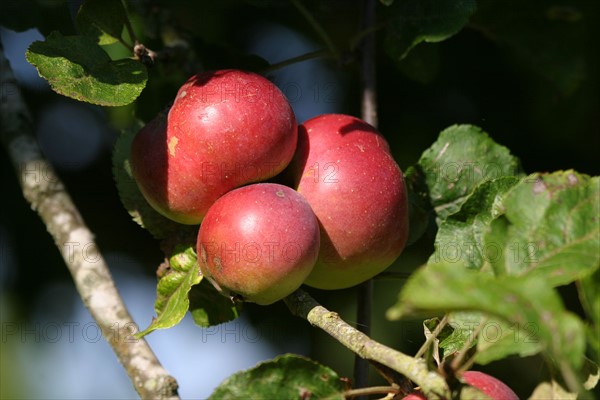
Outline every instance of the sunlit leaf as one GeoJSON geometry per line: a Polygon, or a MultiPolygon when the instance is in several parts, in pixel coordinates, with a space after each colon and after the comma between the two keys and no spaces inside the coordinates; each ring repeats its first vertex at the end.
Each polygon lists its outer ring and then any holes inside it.
{"type": "Polygon", "coordinates": [[[145,66],[132,59],[111,60],[107,54],[92,38],[84,36],[64,36],[57,32],[52,32],[45,40],[32,43],[26,53],[27,60],[36,67],[40,76],[48,80],[53,90],[60,94],[77,100],[105,106],[119,106],[131,103],[138,97],[144,88],[147,80],[147,72],[145,66]]]}
{"type": "Polygon", "coordinates": [[[343,392],[344,386],[336,372],[329,368],[304,357],[287,354],[278,357],[270,361],[264,362],[251,369],[239,372],[231,376],[223,382],[219,386],[208,399],[228,400],[249,399],[257,400],[286,399],[344,399],[343,392]]]}
{"type": "MultiPolygon", "coordinates": [[[[448,314],[448,324],[439,337],[438,347],[441,354],[440,360],[444,362],[447,358],[456,356],[457,352],[466,351],[470,353],[469,358],[473,356],[476,363],[484,365],[504,358],[510,355],[516,355],[524,357],[536,354],[543,350],[544,346],[538,335],[538,326],[533,324],[520,324],[507,322],[506,320],[493,317],[480,312],[452,312],[448,314]]],[[[435,328],[434,324],[431,329],[435,328]]]]}
{"type": "Polygon", "coordinates": [[[498,251],[496,247],[490,248],[486,246],[483,239],[489,228],[490,223],[502,212],[499,208],[502,196],[520,180],[515,177],[507,176],[483,182],[470,194],[457,212],[447,217],[440,225],[435,241],[435,250],[429,259],[429,263],[448,262],[458,262],[466,264],[468,268],[481,269],[489,256],[495,257],[498,251]]]}
{"type": "Polygon", "coordinates": [[[545,279],[549,285],[563,285],[591,274],[600,267],[600,249],[598,245],[600,234],[600,178],[594,178],[572,171],[561,171],[548,174],[534,174],[528,177],[512,188],[503,199],[501,206],[505,212],[491,224],[491,231],[486,235],[484,246],[496,248],[493,257],[490,252],[486,260],[490,262],[496,274],[527,275],[537,275],[545,279]]]}
{"type": "Polygon", "coordinates": [[[577,285],[581,302],[583,307],[586,312],[588,319],[588,342],[593,353],[594,360],[596,363],[600,363],[600,268],[595,273],[577,281],[577,285]]]}
{"type": "Polygon", "coordinates": [[[448,314],[448,323],[453,332],[441,341],[440,347],[443,351],[443,356],[442,361],[449,357],[456,355],[457,352],[472,348],[477,345],[477,329],[484,322],[486,318],[483,314],[476,312],[452,312],[448,314]]]}
{"type": "Polygon", "coordinates": [[[425,187],[430,203],[434,208],[439,219],[444,220],[451,214],[459,210],[462,204],[480,183],[505,176],[522,176],[520,161],[505,147],[498,144],[478,127],[470,125],[454,125],[441,132],[437,140],[422,155],[417,164],[413,166],[413,173],[421,180],[420,184],[425,187]]]}
{"type": "Polygon", "coordinates": [[[169,260],[169,269],[159,281],[157,288],[157,298],[155,304],[155,310],[157,317],[153,319],[150,325],[143,331],[138,333],[136,337],[142,337],[155,330],[169,328],[179,323],[184,317],[189,308],[190,300],[189,302],[188,294],[192,286],[198,284],[202,280],[196,255],[192,247],[177,247],[174,253],[169,260]]]}
{"type": "Polygon", "coordinates": [[[560,363],[567,363],[575,372],[581,367],[585,349],[585,339],[584,326],[580,319],[566,310],[559,295],[541,276],[506,276],[498,277],[453,264],[431,264],[418,270],[407,282],[400,294],[399,301],[387,311],[388,318],[395,319],[414,314],[438,314],[453,311],[477,311],[502,320],[522,330],[531,325],[535,328],[540,341],[540,346],[560,363]]]}
{"type": "MultiPolygon", "coordinates": [[[[458,330],[448,319],[448,323],[443,326],[437,335],[432,341],[432,355],[438,366],[443,362],[445,358],[452,354],[456,351],[461,349],[466,340],[461,342],[457,349],[452,348],[455,341],[457,331],[458,332],[464,332],[459,326],[458,330]]],[[[441,321],[438,317],[424,320],[423,325],[426,339],[429,340],[433,335],[435,330],[438,328],[441,321]]]]}
{"type": "Polygon", "coordinates": [[[504,358],[508,356],[514,356],[525,357],[534,355],[544,350],[544,343],[539,336],[539,325],[527,322],[523,324],[508,322],[504,320],[495,318],[489,318],[483,324],[479,333],[477,343],[477,353],[475,357],[475,362],[484,365],[504,358]]]}

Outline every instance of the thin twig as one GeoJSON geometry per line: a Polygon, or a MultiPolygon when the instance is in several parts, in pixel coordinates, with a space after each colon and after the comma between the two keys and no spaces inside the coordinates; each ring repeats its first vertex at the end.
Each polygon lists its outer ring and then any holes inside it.
{"type": "Polygon", "coordinates": [[[284,299],[292,314],[305,319],[314,326],[320,328],[350,350],[367,360],[380,363],[403,375],[420,386],[422,391],[431,399],[449,398],[449,390],[444,378],[435,372],[429,371],[426,362],[422,359],[416,359],[375,341],[368,336],[353,327],[341,319],[337,313],[330,311],[323,307],[307,293],[301,289],[284,299]]]}
{"type": "Polygon", "coordinates": [[[132,336],[135,325],[118,293],[107,266],[94,241],[93,235],[85,224],[78,210],[72,201],[63,184],[41,152],[32,132],[32,120],[9,63],[5,56],[0,42],[0,113],[2,124],[0,139],[7,151],[17,173],[24,197],[46,225],[72,276],[80,296],[128,374],[135,389],[143,399],[178,399],[176,380],[164,369],[145,340],[135,340],[132,336]],[[87,256],[93,250],[94,257],[87,256]]]}
{"type": "Polygon", "coordinates": [[[327,50],[318,50],[311,52],[307,53],[294,57],[287,59],[283,61],[272,64],[259,72],[264,75],[288,66],[301,62],[313,59],[320,58],[331,58],[334,56],[327,50]]]}
{"type": "Polygon", "coordinates": [[[304,5],[301,0],[289,0],[294,5],[307,21],[323,41],[326,45],[331,53],[336,57],[338,56],[338,52],[336,47],[330,37],[322,26],[315,18],[312,14],[304,5]]]}
{"type": "Polygon", "coordinates": [[[368,387],[348,390],[343,393],[345,398],[352,398],[362,396],[366,396],[376,394],[388,394],[390,393],[397,394],[402,392],[398,386],[374,386],[372,387],[368,387]]]}

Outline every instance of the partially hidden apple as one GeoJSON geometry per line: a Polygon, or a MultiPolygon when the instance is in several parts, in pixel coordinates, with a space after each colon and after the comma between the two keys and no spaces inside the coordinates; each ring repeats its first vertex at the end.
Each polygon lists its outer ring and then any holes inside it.
{"type": "Polygon", "coordinates": [[[316,266],[305,282],[309,286],[322,289],[339,289],[354,286],[382,272],[396,260],[405,246],[408,234],[408,202],[405,184],[402,172],[390,153],[388,143],[373,127],[355,117],[337,114],[326,114],[307,121],[299,127],[299,138],[298,148],[290,169],[296,189],[307,199],[318,218],[321,228],[321,249],[316,266]]]}
{"type": "Polygon", "coordinates": [[[262,305],[271,304],[287,296],[300,287],[315,265],[319,250],[320,234],[318,222],[310,206],[303,196],[287,186],[273,183],[257,183],[232,190],[217,200],[208,211],[200,227],[197,244],[201,272],[222,294],[262,305]]]}
{"type": "Polygon", "coordinates": [[[494,377],[479,371],[465,371],[462,375],[462,380],[467,384],[477,389],[494,400],[519,400],[519,399],[512,389],[503,382],[494,377]]]}
{"type": "Polygon", "coordinates": [[[286,98],[274,84],[258,74],[236,70],[220,70],[200,73],[190,78],[179,90],[169,111],[158,116],[137,133],[132,145],[131,160],[132,173],[144,197],[158,212],[177,222],[185,224],[199,224],[216,199],[230,190],[245,184],[266,180],[280,173],[291,162],[297,143],[297,123],[292,109],[286,98]]]}

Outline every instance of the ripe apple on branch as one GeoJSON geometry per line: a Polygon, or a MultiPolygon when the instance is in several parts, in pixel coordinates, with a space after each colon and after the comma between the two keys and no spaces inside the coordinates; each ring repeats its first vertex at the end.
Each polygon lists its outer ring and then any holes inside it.
{"type": "Polygon", "coordinates": [[[167,217],[184,224],[202,224],[199,232],[198,245],[202,271],[220,291],[237,293],[239,299],[266,304],[282,299],[303,283],[320,289],[339,289],[354,286],[371,278],[388,267],[402,252],[408,236],[408,201],[402,172],[392,156],[386,140],[375,128],[353,116],[338,114],[325,114],[307,121],[298,128],[291,106],[275,86],[260,75],[237,70],[222,70],[202,73],[192,77],[181,87],[171,108],[157,117],[137,133],[132,145],[131,160],[133,174],[143,195],[156,210],[167,217]],[[279,225],[286,226],[285,241],[299,245],[300,265],[269,265],[272,260],[241,265],[238,261],[216,264],[218,250],[250,243],[264,244],[274,240],[281,246],[281,238],[267,237],[267,232],[279,225]],[[268,202],[259,198],[264,190],[274,191],[272,186],[247,186],[242,190],[233,190],[242,186],[279,177],[291,187],[277,190],[303,207],[299,215],[288,214],[287,204],[270,195],[268,202]],[[262,211],[256,210],[252,217],[254,229],[227,234],[222,230],[248,224],[253,206],[266,202],[262,211]],[[243,278],[251,269],[258,280],[243,278]],[[311,231],[316,220],[320,229],[319,236],[311,231]],[[321,248],[316,259],[311,258],[315,248],[321,248]],[[202,222],[208,214],[209,223],[202,222]]]}

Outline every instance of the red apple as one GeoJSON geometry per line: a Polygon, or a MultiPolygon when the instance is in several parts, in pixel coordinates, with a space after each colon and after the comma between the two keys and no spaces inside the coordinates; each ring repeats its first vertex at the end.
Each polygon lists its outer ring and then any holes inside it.
{"type": "Polygon", "coordinates": [[[221,70],[201,73],[190,78],[180,89],[166,119],[164,115],[151,122],[137,134],[132,145],[131,164],[133,174],[143,195],[156,210],[175,221],[186,224],[198,224],[216,199],[230,190],[245,184],[261,181],[277,175],[288,165],[293,156],[297,142],[297,126],[293,110],[284,96],[274,84],[258,74],[236,70],[221,70]]]}
{"type": "Polygon", "coordinates": [[[389,152],[389,145],[383,136],[373,126],[358,118],[350,115],[340,114],[323,114],[306,121],[302,126],[307,137],[310,137],[310,151],[313,153],[322,151],[348,143],[358,143],[378,147],[389,152]]]}
{"type": "Polygon", "coordinates": [[[408,206],[406,190],[402,172],[389,153],[388,145],[378,132],[364,123],[356,122],[354,117],[326,115],[310,120],[298,130],[306,132],[305,142],[299,142],[299,148],[290,168],[297,184],[297,190],[306,197],[318,218],[321,226],[321,249],[316,266],[306,281],[307,285],[322,289],[339,289],[354,286],[385,270],[401,253],[406,243],[408,232],[408,206]]]}
{"type": "MultiPolygon", "coordinates": [[[[298,179],[302,172],[302,167],[306,162],[309,153],[313,156],[324,151],[340,146],[347,143],[352,143],[377,147],[389,153],[389,145],[385,139],[374,127],[362,120],[353,116],[342,114],[323,114],[306,121],[298,127],[298,144],[294,159],[290,166],[293,171],[289,172],[298,179]]],[[[297,180],[294,184],[298,184],[297,180]]]]}
{"type": "Polygon", "coordinates": [[[514,393],[514,391],[504,383],[496,378],[479,371],[467,371],[462,374],[462,380],[467,384],[479,390],[494,400],[519,400],[518,396],[514,393]]]}
{"type": "Polygon", "coordinates": [[[302,284],[315,265],[319,250],[320,235],[318,222],[310,206],[303,196],[287,186],[271,183],[258,183],[235,189],[220,197],[208,211],[201,225],[198,236],[197,246],[202,274],[223,294],[264,305],[273,303],[292,293],[302,284]]]}

